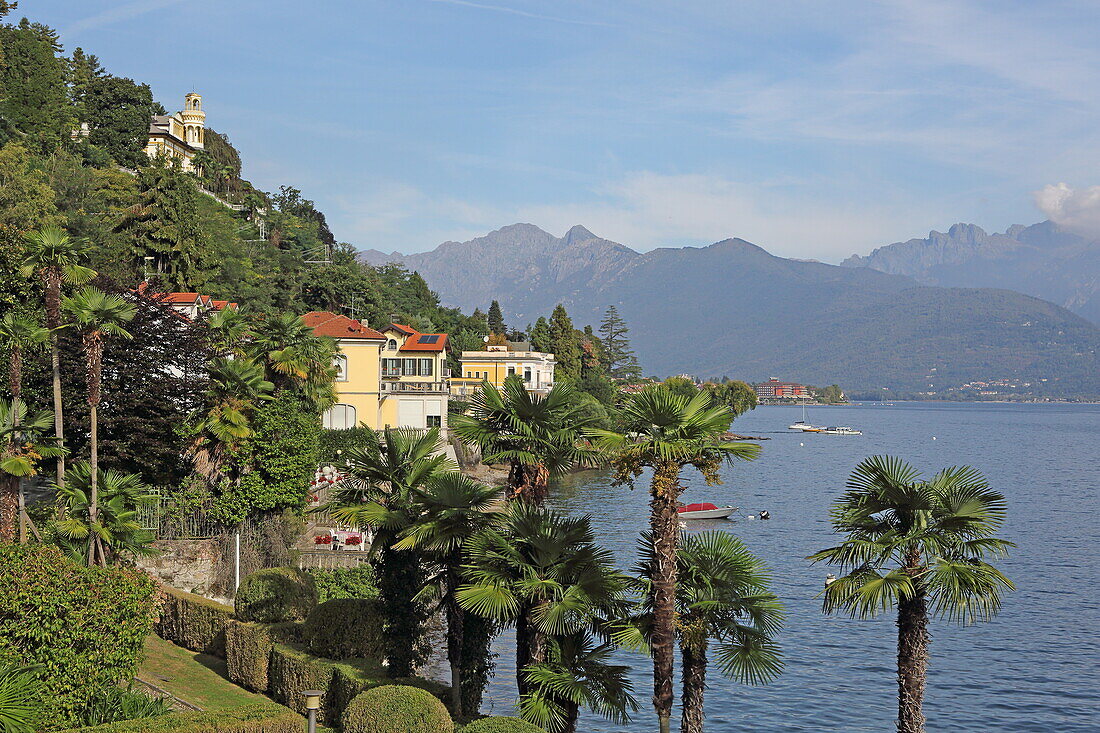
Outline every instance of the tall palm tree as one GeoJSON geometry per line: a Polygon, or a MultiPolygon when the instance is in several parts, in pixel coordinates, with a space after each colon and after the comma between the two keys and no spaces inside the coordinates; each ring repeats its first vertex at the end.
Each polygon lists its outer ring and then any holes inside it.
{"type": "MultiPolygon", "coordinates": [[[[63,305],[75,324],[81,328],[86,359],[87,401],[90,412],[89,454],[90,484],[89,522],[94,526],[98,520],[98,408],[101,398],[102,357],[105,337],[128,339],[133,336],[122,326],[136,317],[136,309],[134,304],[116,295],[106,293],[94,287],[88,286],[64,300],[63,305]]],[[[92,533],[89,537],[88,565],[106,564],[106,555],[97,534],[92,533]]]]}
{"type": "Polygon", "coordinates": [[[841,544],[817,552],[809,559],[838,565],[846,574],[825,587],[824,612],[844,611],[855,617],[867,618],[896,609],[898,632],[897,674],[899,694],[898,733],[919,733],[924,730],[923,701],[929,640],[927,628],[929,614],[964,624],[990,619],[999,609],[1003,592],[1015,588],[1011,581],[983,558],[1005,556],[1013,543],[995,536],[1007,515],[1004,495],[992,489],[980,472],[968,466],[945,468],[927,481],[911,466],[897,457],[873,456],[857,464],[846,485],[848,489],[831,510],[833,530],[845,536],[841,544]]]}
{"type": "Polygon", "coordinates": [[[246,355],[246,348],[251,326],[248,316],[237,309],[232,309],[227,307],[214,312],[206,322],[207,332],[211,338],[211,345],[216,353],[226,356],[242,357],[246,355]]]}
{"type": "Polygon", "coordinates": [[[64,450],[56,444],[56,439],[47,437],[46,433],[53,424],[53,415],[47,411],[29,413],[26,405],[20,398],[9,401],[0,401],[0,542],[9,542],[15,539],[19,516],[19,481],[37,475],[39,459],[64,455],[64,450]]]}
{"type": "Polygon", "coordinates": [[[587,431],[597,449],[611,457],[618,483],[632,484],[646,466],[652,468],[650,531],[654,540],[656,562],[652,566],[650,598],[654,614],[651,645],[654,668],[654,703],[661,733],[669,732],[674,696],[673,692],[678,540],[679,525],[676,513],[681,492],[680,473],[685,466],[693,466],[701,472],[709,485],[721,483],[718,471],[723,463],[752,459],[759,453],[759,447],[751,444],[724,441],[722,437],[730,423],[730,412],[702,391],[690,396],[675,393],[663,383],[647,387],[627,400],[621,413],[628,431],[622,434],[594,429],[587,431]]]}
{"type": "MultiPolygon", "coordinates": [[[[53,400],[55,436],[59,446],[64,444],[63,410],[58,341],[58,331],[62,325],[61,292],[63,284],[81,285],[96,275],[95,271],[81,265],[83,246],[68,236],[60,227],[48,226],[26,235],[27,252],[20,271],[27,277],[37,274],[43,283],[46,320],[46,327],[50,330],[53,400]]],[[[56,478],[58,485],[64,485],[64,455],[58,455],[57,460],[56,478]]]]}
{"type": "Polygon", "coordinates": [[[510,467],[505,496],[510,500],[518,498],[542,505],[547,494],[549,477],[586,462],[587,454],[577,446],[580,431],[592,421],[582,415],[583,405],[577,398],[576,390],[568,382],[557,382],[545,396],[529,394],[521,378],[515,374],[507,378],[499,390],[485,381],[473,396],[467,414],[454,416],[450,422],[452,431],[465,443],[480,447],[485,463],[508,463],[510,467]]]}
{"type": "Polygon", "coordinates": [[[345,451],[344,456],[349,462],[343,472],[346,477],[333,486],[331,500],[318,509],[329,511],[334,518],[347,524],[373,527],[374,535],[371,550],[375,560],[387,630],[387,657],[391,674],[396,677],[411,675],[423,655],[423,627],[426,619],[425,604],[415,597],[423,584],[423,552],[395,547],[403,530],[411,526],[420,513],[414,500],[414,491],[423,488],[435,475],[457,469],[443,454],[439,430],[435,428],[427,431],[399,428],[371,434],[364,445],[345,451]]]}
{"type": "Polygon", "coordinates": [[[615,569],[611,553],[596,543],[588,517],[567,517],[520,500],[509,505],[502,526],[488,529],[471,538],[467,544],[465,573],[468,580],[457,592],[459,604],[467,611],[516,627],[516,655],[517,685],[522,701],[534,691],[528,668],[549,664],[552,639],[595,628],[607,628],[607,620],[626,611],[625,590],[628,580],[615,569]]]}
{"type": "MultiPolygon", "coordinates": [[[[761,561],[749,551],[739,539],[726,532],[713,531],[684,537],[678,553],[677,624],[682,664],[681,733],[702,733],[708,652],[711,640],[717,641],[717,659],[721,673],[748,685],[766,683],[782,671],[782,663],[775,637],[782,623],[783,613],[777,597],[769,590],[770,578],[761,561]]],[[[643,603],[643,627],[652,623],[648,589],[653,567],[657,560],[651,534],[644,533],[639,548],[640,563],[633,569],[639,574],[638,583],[647,601],[643,603]]]]}
{"type": "Polygon", "coordinates": [[[305,325],[301,317],[288,313],[259,319],[254,325],[252,339],[246,346],[247,353],[267,370],[267,378],[279,388],[297,389],[307,396],[322,411],[335,403],[334,381],[336,374],[334,360],[337,350],[335,339],[316,336],[311,328],[305,325]]]}
{"type": "MultiPolygon", "coordinates": [[[[464,709],[475,714],[480,706],[482,688],[472,689],[480,680],[464,679],[463,671],[466,661],[476,664],[477,660],[465,660],[463,653],[472,640],[466,639],[466,614],[458,603],[456,595],[461,579],[462,549],[468,538],[501,520],[501,514],[487,511],[500,493],[496,487],[484,485],[457,472],[442,472],[428,479],[422,487],[411,487],[411,494],[417,515],[412,524],[400,533],[401,539],[393,545],[396,550],[419,549],[429,554],[438,565],[438,575],[423,586],[425,591],[436,598],[443,609],[447,619],[447,651],[451,676],[452,712],[456,718],[462,718],[464,709]]],[[[480,625],[487,631],[491,631],[491,625],[480,625]]]]}
{"type": "Polygon", "coordinates": [[[38,346],[45,343],[50,338],[50,331],[40,326],[34,321],[28,318],[18,316],[13,313],[7,313],[0,320],[0,348],[6,349],[10,353],[9,374],[10,389],[12,397],[17,399],[21,397],[22,356],[24,351],[38,346]]]}
{"type": "Polygon", "coordinates": [[[153,552],[149,546],[154,537],[151,531],[142,528],[139,519],[140,507],[156,498],[136,474],[125,474],[112,470],[98,470],[96,480],[99,509],[95,519],[92,518],[92,473],[88,462],[79,462],[72,467],[66,487],[58,488],[58,499],[63,509],[62,518],[55,525],[60,545],[75,559],[87,562],[87,554],[91,546],[90,537],[96,537],[104,555],[104,559],[147,555],[153,552]]]}

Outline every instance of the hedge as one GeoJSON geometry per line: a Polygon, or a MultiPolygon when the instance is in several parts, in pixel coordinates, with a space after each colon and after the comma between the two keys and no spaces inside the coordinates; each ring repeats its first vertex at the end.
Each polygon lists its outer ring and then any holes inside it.
{"type": "Polygon", "coordinates": [[[313,579],[309,573],[293,568],[274,568],[255,572],[244,578],[237,590],[235,601],[235,616],[238,620],[265,623],[275,623],[289,621],[304,621],[317,603],[317,592],[313,579]]]}
{"type": "Polygon", "coordinates": [[[325,602],[313,609],[302,628],[303,639],[311,653],[332,659],[355,658],[383,658],[386,651],[386,640],[383,630],[384,618],[378,601],[362,599],[338,599],[325,602]]]}
{"type": "Polygon", "coordinates": [[[304,718],[285,707],[271,703],[259,703],[225,710],[183,713],[75,729],[62,733],[171,733],[301,733],[305,726],[304,718]]]}
{"type": "Polygon", "coordinates": [[[443,703],[423,689],[408,686],[388,685],[367,690],[356,697],[348,706],[341,717],[343,733],[453,733],[454,724],[443,703]]]}
{"type": "Polygon", "coordinates": [[[323,603],[330,600],[342,598],[377,598],[379,594],[376,573],[371,565],[363,562],[354,568],[343,568],[325,569],[315,568],[308,571],[313,578],[318,591],[318,602],[323,603]]]}
{"type": "Polygon", "coordinates": [[[475,721],[462,728],[462,733],[545,733],[543,729],[519,718],[513,717],[487,717],[475,721]]]}
{"type": "MultiPolygon", "coordinates": [[[[274,699],[301,713],[305,713],[305,701],[300,691],[310,689],[329,691],[335,670],[332,663],[309,654],[297,645],[292,646],[279,644],[272,647],[268,672],[268,693],[274,699]]],[[[336,701],[327,693],[323,698],[320,722],[333,726],[339,718],[339,712],[336,708],[336,701]]]]}
{"type": "Polygon", "coordinates": [[[99,690],[133,677],[155,617],[156,584],[146,573],[118,567],[90,568],[69,559],[54,545],[0,545],[0,657],[22,664],[42,665],[39,675],[44,684],[44,697],[51,705],[45,712],[58,726],[75,723],[74,714],[99,690]]]}
{"type": "Polygon", "coordinates": [[[226,626],[233,613],[234,608],[203,597],[168,587],[162,587],[163,599],[160,616],[153,628],[160,637],[190,650],[225,658],[226,626]]]}

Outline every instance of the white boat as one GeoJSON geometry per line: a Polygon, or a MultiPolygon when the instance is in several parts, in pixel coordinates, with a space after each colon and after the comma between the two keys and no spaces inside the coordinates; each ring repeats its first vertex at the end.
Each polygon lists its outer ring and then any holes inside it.
{"type": "Polygon", "coordinates": [[[721,507],[708,503],[698,503],[684,506],[677,509],[678,518],[683,520],[690,519],[717,519],[729,517],[737,508],[732,506],[721,507]]]}
{"type": "Polygon", "coordinates": [[[797,421],[789,426],[789,430],[796,430],[804,432],[820,432],[823,428],[812,425],[806,422],[806,406],[804,401],[802,407],[803,411],[802,420],[797,421]]]}
{"type": "Polygon", "coordinates": [[[862,432],[853,428],[845,426],[831,426],[819,430],[820,434],[835,435],[862,435],[862,432]]]}

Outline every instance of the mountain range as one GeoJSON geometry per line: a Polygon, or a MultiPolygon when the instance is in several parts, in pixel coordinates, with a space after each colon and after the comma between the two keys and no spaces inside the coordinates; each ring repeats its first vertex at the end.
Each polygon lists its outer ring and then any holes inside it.
{"type": "Polygon", "coordinates": [[[747,241],[730,238],[705,247],[663,248],[641,253],[576,226],[559,238],[531,224],[514,224],[466,242],[447,242],[429,252],[406,255],[368,250],[360,255],[373,264],[395,261],[419,272],[446,304],[472,310],[498,299],[509,323],[522,328],[562,302],[577,324],[597,323],[608,305],[615,304],[631,328],[632,341],[646,374],[688,373],[702,377],[728,376],[754,381],[774,376],[817,384],[839,383],[847,389],[940,392],[972,382],[998,380],[1031,385],[1020,390],[1053,396],[1100,395],[1100,327],[1056,304],[1006,289],[928,286],[909,274],[894,274],[867,266],[841,266],[778,257],[747,241]]]}

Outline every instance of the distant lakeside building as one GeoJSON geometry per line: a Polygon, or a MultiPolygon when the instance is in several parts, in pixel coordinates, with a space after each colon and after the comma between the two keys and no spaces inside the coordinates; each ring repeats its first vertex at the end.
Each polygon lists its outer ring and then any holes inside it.
{"type": "Polygon", "coordinates": [[[752,385],[759,400],[810,400],[814,398],[810,387],[799,383],[781,381],[777,378],[771,378],[766,382],[752,385]]]}
{"type": "Polygon", "coordinates": [[[461,374],[450,381],[451,395],[458,398],[466,398],[475,392],[485,380],[499,390],[507,377],[515,375],[521,378],[527,391],[532,394],[546,394],[553,386],[556,361],[553,353],[533,351],[529,342],[510,342],[506,345],[488,345],[484,351],[463,351],[461,355],[461,374]]]}
{"type": "Polygon", "coordinates": [[[192,91],[185,96],[184,109],[172,115],[152,115],[150,122],[147,144],[144,151],[150,159],[161,157],[171,157],[179,160],[182,170],[190,172],[194,169],[193,158],[197,152],[204,149],[205,131],[205,113],[202,109],[202,96],[192,91]]]}

